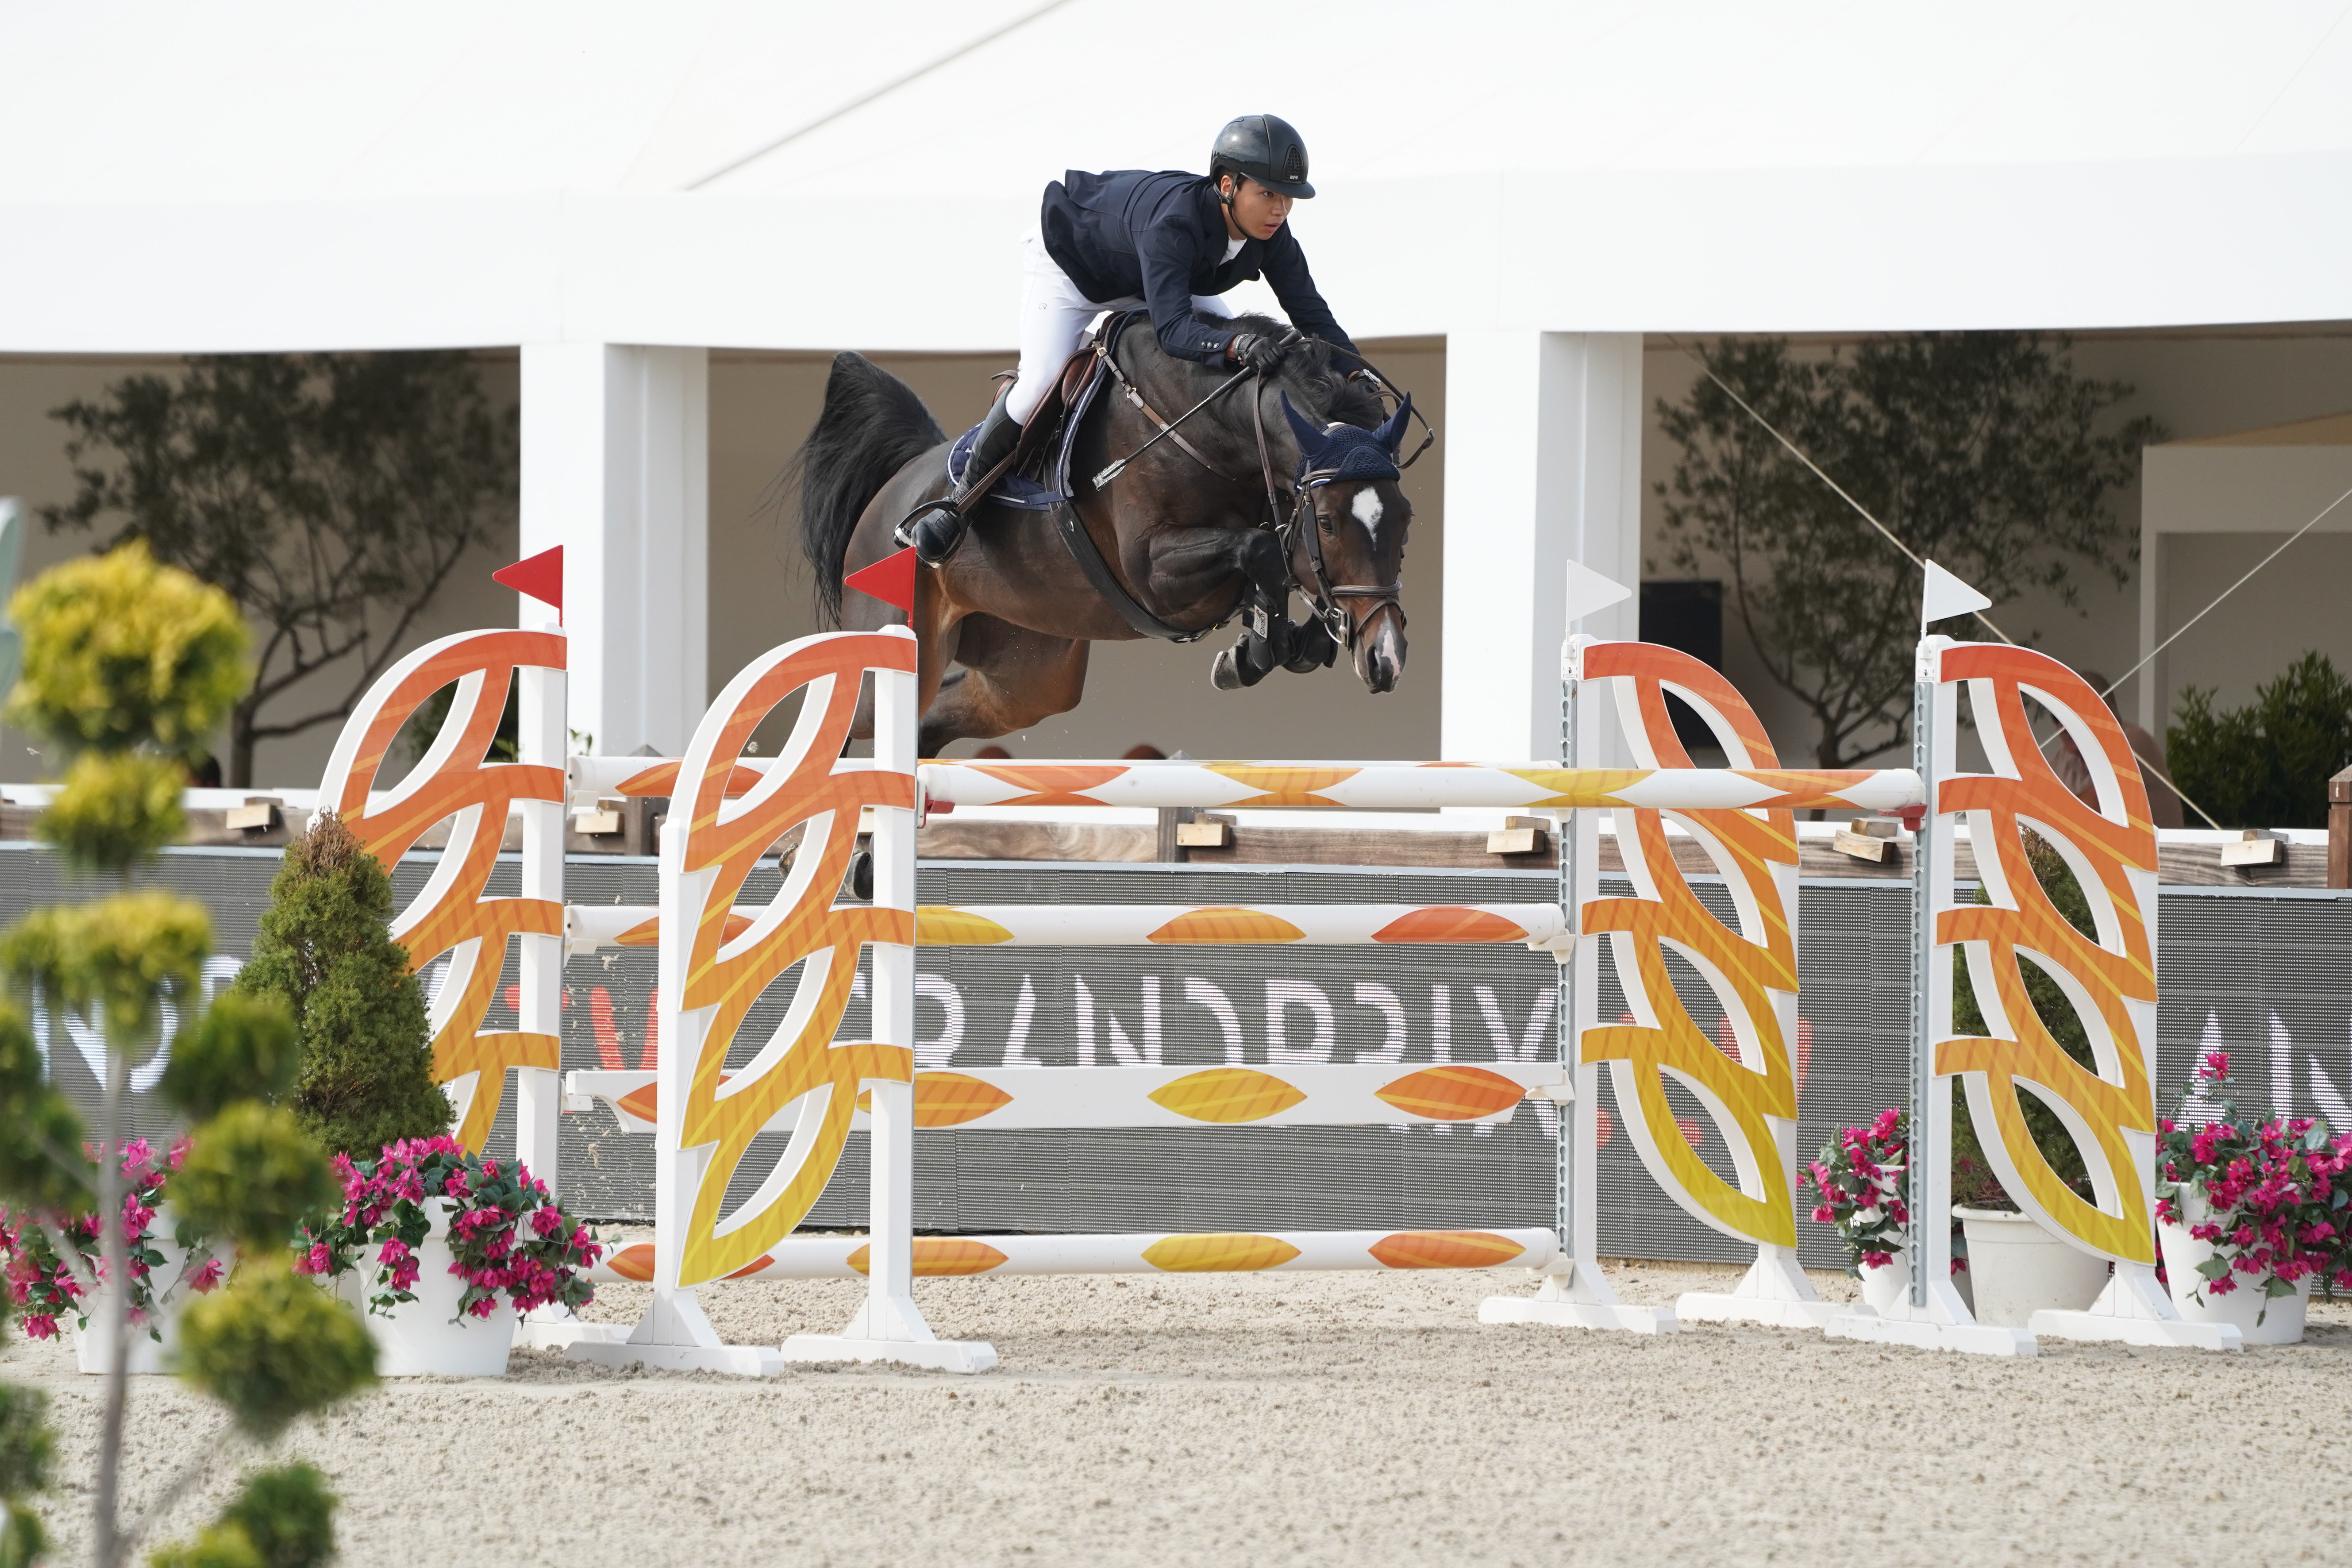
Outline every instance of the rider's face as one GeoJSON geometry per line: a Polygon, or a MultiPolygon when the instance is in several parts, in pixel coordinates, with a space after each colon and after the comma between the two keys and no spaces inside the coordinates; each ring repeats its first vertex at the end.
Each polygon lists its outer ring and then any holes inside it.
{"type": "Polygon", "coordinates": [[[1233,195],[1226,209],[1228,227],[1232,237],[1270,240],[1286,220],[1295,198],[1287,195],[1276,192],[1244,176],[1223,175],[1220,184],[1233,195]]]}

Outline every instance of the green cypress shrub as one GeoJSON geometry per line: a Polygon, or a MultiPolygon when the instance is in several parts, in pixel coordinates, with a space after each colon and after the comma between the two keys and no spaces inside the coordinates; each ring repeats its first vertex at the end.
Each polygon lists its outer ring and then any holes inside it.
{"type": "Polygon", "coordinates": [[[302,1054],[289,1104],[305,1130],[331,1152],[367,1157],[395,1140],[432,1136],[448,1129],[453,1108],[435,1080],[425,998],[404,948],[388,934],[394,901],[389,878],[382,866],[334,813],[321,811],[305,836],[289,847],[249,961],[232,989],[240,994],[275,995],[287,1003],[301,1036],[302,1054]]]}

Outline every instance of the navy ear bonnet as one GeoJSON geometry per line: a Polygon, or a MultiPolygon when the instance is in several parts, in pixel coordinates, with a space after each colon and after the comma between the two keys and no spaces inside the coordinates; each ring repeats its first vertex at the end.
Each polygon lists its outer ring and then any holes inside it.
{"type": "Polygon", "coordinates": [[[1285,393],[1280,395],[1282,408],[1299,446],[1301,456],[1300,475],[1311,472],[1338,480],[1357,481],[1401,479],[1397,455],[1410,418],[1410,395],[1382,426],[1373,432],[1338,423],[1320,428],[1297,412],[1285,393]]]}

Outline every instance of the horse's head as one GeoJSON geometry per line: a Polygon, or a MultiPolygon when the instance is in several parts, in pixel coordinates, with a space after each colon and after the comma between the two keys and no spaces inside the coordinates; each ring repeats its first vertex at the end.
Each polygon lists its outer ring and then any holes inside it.
{"type": "Polygon", "coordinates": [[[1299,414],[1285,395],[1280,403],[1300,451],[1298,510],[1286,542],[1293,576],[1350,652],[1359,679],[1375,694],[1392,690],[1402,678],[1407,648],[1402,604],[1402,567],[1412,507],[1401,488],[1398,457],[1410,416],[1410,395],[1377,430],[1336,422],[1320,426],[1299,414]]]}

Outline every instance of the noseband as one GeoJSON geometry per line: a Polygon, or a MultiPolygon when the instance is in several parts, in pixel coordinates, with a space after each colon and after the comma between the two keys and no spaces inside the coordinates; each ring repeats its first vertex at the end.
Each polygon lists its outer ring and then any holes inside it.
{"type": "Polygon", "coordinates": [[[1301,474],[1293,487],[1291,516],[1276,531],[1287,562],[1295,546],[1303,542],[1311,582],[1298,584],[1333,636],[1352,652],[1360,633],[1370,626],[1383,609],[1394,609],[1400,632],[1406,623],[1401,602],[1402,579],[1383,585],[1333,584],[1329,580],[1320,542],[1329,483],[1339,476],[1334,469],[1309,469],[1301,474]],[[1375,602],[1360,619],[1350,619],[1340,601],[1358,598],[1375,602]]]}
{"type": "Polygon", "coordinates": [[[1252,396],[1254,426],[1266,490],[1269,515],[1295,583],[1335,640],[1353,653],[1360,635],[1386,609],[1394,611],[1400,633],[1407,623],[1401,601],[1402,579],[1383,585],[1335,584],[1330,582],[1320,540],[1329,484],[1343,475],[1339,468],[1311,468],[1302,454],[1298,475],[1287,488],[1290,504],[1285,516],[1264,426],[1262,386],[1252,396]],[[1349,618],[1341,601],[1362,598],[1375,602],[1360,620],[1349,618]],[[1302,542],[1308,575],[1301,579],[1295,563],[1302,542]]]}

